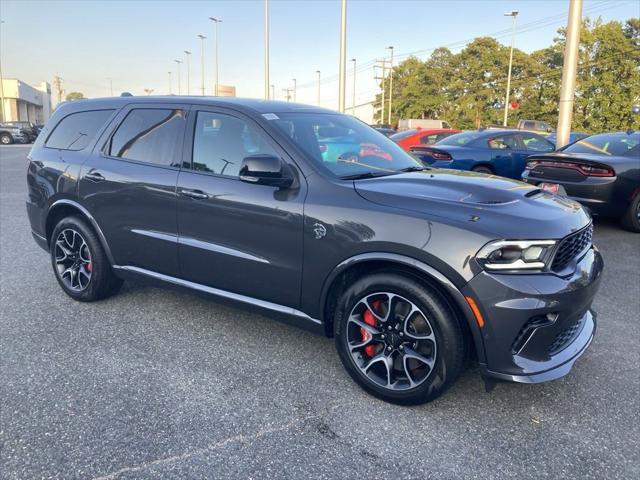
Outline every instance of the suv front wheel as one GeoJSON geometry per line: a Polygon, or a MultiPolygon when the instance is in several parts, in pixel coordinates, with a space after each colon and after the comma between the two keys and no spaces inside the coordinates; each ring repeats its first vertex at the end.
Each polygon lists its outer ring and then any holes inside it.
{"type": "Polygon", "coordinates": [[[390,402],[402,404],[418,404],[430,401],[440,395],[459,376],[464,360],[464,344],[463,333],[452,310],[437,292],[409,277],[394,273],[375,273],[360,279],[344,292],[338,302],[335,314],[334,330],[337,349],[343,364],[353,379],[367,391],[377,397],[390,402]]]}
{"type": "Polygon", "coordinates": [[[92,228],[81,218],[72,216],[64,218],[57,224],[52,233],[50,245],[51,260],[55,275],[58,282],[66,294],[75,300],[88,302],[106,298],[118,292],[123,282],[114,275],[103,248],[92,228]]]}

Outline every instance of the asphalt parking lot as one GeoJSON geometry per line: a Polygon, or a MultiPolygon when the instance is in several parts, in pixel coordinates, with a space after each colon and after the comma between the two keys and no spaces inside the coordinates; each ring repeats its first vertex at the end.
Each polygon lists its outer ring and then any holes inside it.
{"type": "Polygon", "coordinates": [[[55,281],[47,254],[32,241],[24,205],[26,146],[0,147],[0,479],[66,478],[134,479],[145,478],[381,478],[640,478],[640,318],[640,235],[623,232],[614,222],[596,221],[596,241],[606,260],[605,278],[595,303],[599,324],[594,343],[567,378],[541,385],[500,384],[488,395],[475,367],[471,366],[443,397],[427,405],[409,408],[390,405],[368,396],[346,376],[330,340],[190,293],[126,283],[120,295],[95,304],[82,304],[65,297],[55,281]]]}

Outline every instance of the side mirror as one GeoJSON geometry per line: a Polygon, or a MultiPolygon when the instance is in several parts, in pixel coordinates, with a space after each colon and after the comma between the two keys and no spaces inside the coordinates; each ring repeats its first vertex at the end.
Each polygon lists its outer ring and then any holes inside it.
{"type": "Polygon", "coordinates": [[[287,165],[279,158],[275,156],[262,154],[258,154],[244,158],[242,162],[239,174],[240,180],[249,183],[272,186],[282,188],[288,188],[293,182],[293,177],[287,165]]]}

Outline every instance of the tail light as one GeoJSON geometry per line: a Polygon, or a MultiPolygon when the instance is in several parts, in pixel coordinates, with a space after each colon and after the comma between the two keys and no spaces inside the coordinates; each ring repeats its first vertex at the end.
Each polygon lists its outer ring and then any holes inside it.
{"type": "Polygon", "coordinates": [[[547,161],[533,160],[527,162],[525,167],[527,170],[531,170],[538,166],[576,170],[586,176],[595,177],[612,177],[616,175],[613,169],[604,165],[595,165],[567,162],[553,162],[547,161]]]}
{"type": "Polygon", "coordinates": [[[435,151],[431,151],[430,154],[434,159],[439,160],[452,160],[452,158],[450,154],[446,152],[435,151]]]}

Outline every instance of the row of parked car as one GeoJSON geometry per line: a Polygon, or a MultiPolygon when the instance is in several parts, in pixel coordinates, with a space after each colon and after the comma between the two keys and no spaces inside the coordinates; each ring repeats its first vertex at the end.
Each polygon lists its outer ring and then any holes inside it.
{"type": "Polygon", "coordinates": [[[37,125],[31,122],[25,121],[10,121],[6,122],[0,123],[0,144],[5,145],[9,145],[15,143],[33,143],[44,126],[45,125],[37,125]]]}
{"type": "Polygon", "coordinates": [[[640,232],[640,132],[629,131],[598,134],[594,135],[572,132],[569,144],[559,149],[555,146],[555,134],[543,135],[526,130],[486,129],[463,131],[452,129],[413,129],[389,135],[392,140],[419,159],[426,166],[473,171],[521,180],[538,186],[543,189],[564,195],[579,201],[597,215],[620,218],[624,227],[632,231],[640,232]]]}

